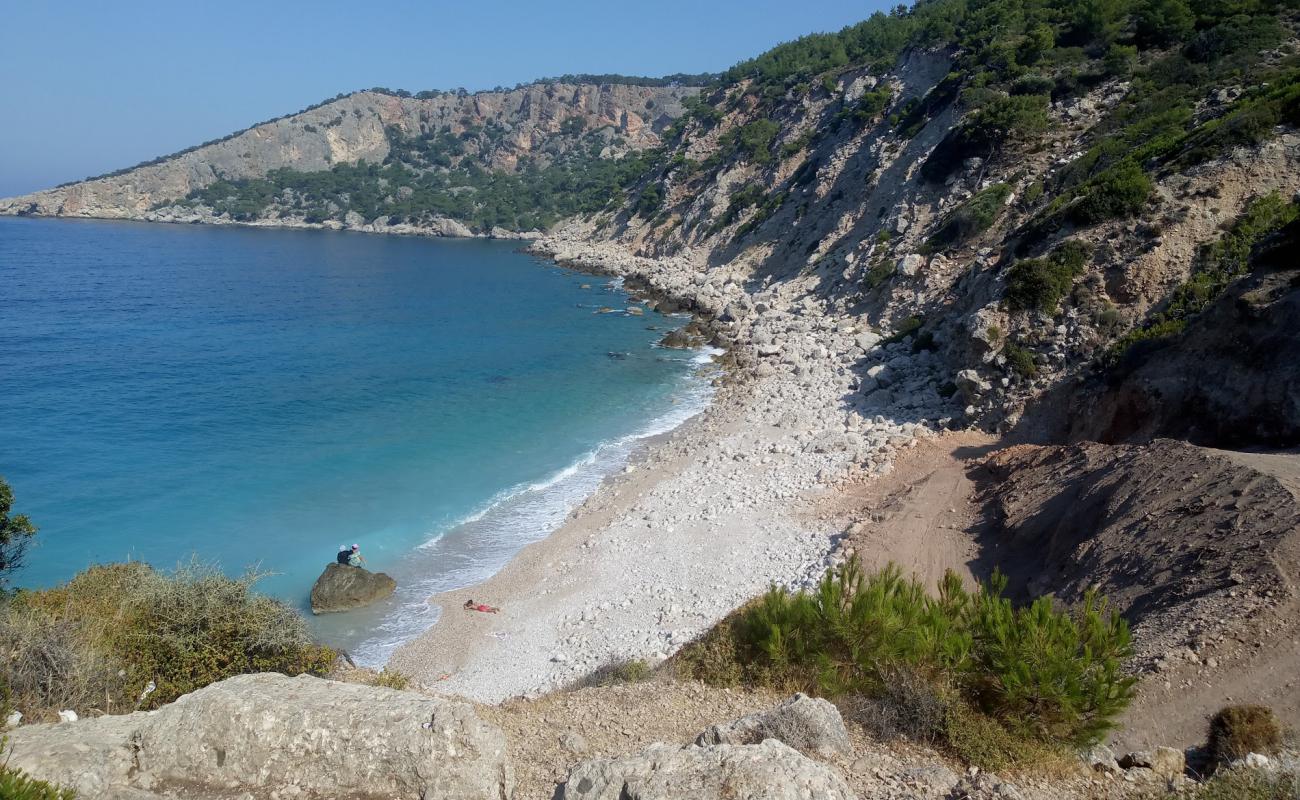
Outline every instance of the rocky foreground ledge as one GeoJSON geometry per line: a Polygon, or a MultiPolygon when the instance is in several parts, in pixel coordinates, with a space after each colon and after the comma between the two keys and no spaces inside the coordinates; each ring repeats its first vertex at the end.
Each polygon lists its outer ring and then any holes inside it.
{"type": "MultiPolygon", "coordinates": [[[[588,689],[487,708],[417,692],[302,677],[263,674],[239,676],[205,688],[153,712],[23,727],[11,732],[10,766],[77,790],[79,797],[115,800],[353,800],[357,798],[447,800],[857,800],[1144,800],[1192,788],[1182,751],[1163,747],[1117,758],[1103,747],[1010,781],[975,769],[965,770],[923,746],[877,740],[827,701],[796,694],[787,698],[666,681],[588,689]]],[[[1300,770],[1294,753],[1237,766],[1267,772],[1300,770]]]]}

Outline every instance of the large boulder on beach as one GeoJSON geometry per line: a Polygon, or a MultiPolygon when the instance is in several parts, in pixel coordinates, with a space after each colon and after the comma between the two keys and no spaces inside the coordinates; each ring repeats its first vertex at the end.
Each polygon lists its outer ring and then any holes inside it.
{"type": "Polygon", "coordinates": [[[234,677],[197,691],[155,711],[22,727],[9,733],[9,764],[39,778],[74,789],[83,797],[142,797],[146,791],[191,797],[251,795],[265,796],[433,798],[498,800],[511,795],[514,785],[503,732],[480,719],[468,703],[379,687],[267,673],[234,677]]]}
{"type": "Polygon", "coordinates": [[[764,800],[854,800],[855,796],[841,777],[832,769],[805,756],[776,740],[771,739],[756,745],[679,746],[656,743],[637,754],[617,759],[600,759],[584,762],[573,768],[555,796],[560,800],[720,800],[734,798],[752,798],[764,800]]]}
{"type": "Polygon", "coordinates": [[[852,746],[840,713],[835,705],[825,700],[798,693],[775,707],[764,712],[745,716],[726,724],[712,726],[697,737],[696,745],[713,745],[728,744],[737,745],[758,744],[769,739],[775,739],[800,751],[829,757],[849,752],[852,746]]]}
{"type": "Polygon", "coordinates": [[[364,568],[331,562],[314,584],[310,598],[312,612],[316,614],[342,612],[361,607],[391,595],[397,586],[395,580],[383,572],[372,572],[364,568]]]}

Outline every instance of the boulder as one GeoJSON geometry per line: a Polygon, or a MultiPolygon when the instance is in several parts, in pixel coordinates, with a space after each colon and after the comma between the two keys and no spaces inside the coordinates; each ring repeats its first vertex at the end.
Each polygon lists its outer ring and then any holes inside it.
{"type": "Polygon", "coordinates": [[[916,275],[927,262],[924,256],[917,254],[908,254],[899,259],[896,265],[896,271],[898,274],[911,277],[916,275]]]}
{"type": "Polygon", "coordinates": [[[1080,757],[1089,768],[1096,772],[1116,774],[1122,771],[1112,750],[1104,745],[1096,745],[1081,752],[1080,757]]]}
{"type": "Polygon", "coordinates": [[[852,749],[849,737],[838,709],[828,701],[798,693],[770,710],[742,717],[724,725],[714,725],[696,738],[696,745],[741,745],[758,744],[769,739],[775,739],[800,751],[829,756],[839,753],[847,753],[852,749]]]}
{"type": "Polygon", "coordinates": [[[311,609],[314,614],[342,612],[364,606],[391,595],[396,587],[396,582],[388,574],[371,572],[363,568],[331,562],[314,584],[310,597],[311,609]]]}
{"type": "Polygon", "coordinates": [[[966,403],[973,403],[992,389],[992,384],[981,377],[979,373],[972,369],[965,369],[956,373],[954,383],[961,392],[963,399],[966,403]]]}
{"type": "Polygon", "coordinates": [[[10,733],[10,764],[42,779],[73,788],[83,797],[130,797],[142,792],[186,788],[187,795],[253,793],[258,796],[294,786],[293,793],[318,798],[386,797],[401,798],[480,798],[498,800],[514,791],[503,733],[481,720],[467,703],[379,687],[273,674],[236,676],[185,696],[157,711],[24,727],[10,733]]]}
{"type": "Polygon", "coordinates": [[[671,330],[662,337],[659,343],[661,347],[677,349],[692,349],[704,346],[704,339],[692,331],[689,327],[671,330]]]}
{"type": "Polygon", "coordinates": [[[830,768],[810,759],[778,741],[770,739],[758,745],[676,746],[656,743],[638,754],[616,759],[600,759],[584,762],[573,768],[556,795],[557,800],[717,800],[749,797],[755,800],[855,800],[855,796],[841,777],[830,768]]]}
{"type": "Polygon", "coordinates": [[[1119,760],[1118,765],[1126,769],[1137,768],[1147,768],[1157,775],[1166,778],[1172,778],[1182,775],[1185,770],[1185,756],[1182,751],[1167,747],[1158,747],[1151,751],[1140,751],[1127,754],[1119,760]]]}

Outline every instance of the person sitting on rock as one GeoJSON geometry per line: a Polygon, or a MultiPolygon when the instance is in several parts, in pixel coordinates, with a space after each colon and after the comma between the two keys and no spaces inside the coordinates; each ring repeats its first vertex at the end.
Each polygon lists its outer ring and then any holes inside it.
{"type": "Polygon", "coordinates": [[[348,557],[347,563],[351,566],[360,567],[365,564],[365,560],[363,556],[361,557],[359,545],[354,543],[351,547],[348,557]]]}
{"type": "Polygon", "coordinates": [[[339,549],[336,559],[338,564],[347,565],[349,562],[351,551],[347,545],[342,545],[339,549]]]}
{"type": "Polygon", "coordinates": [[[489,606],[485,604],[477,603],[472,599],[468,599],[465,603],[463,607],[466,610],[483,612],[484,613],[499,613],[500,609],[497,607],[489,606]]]}

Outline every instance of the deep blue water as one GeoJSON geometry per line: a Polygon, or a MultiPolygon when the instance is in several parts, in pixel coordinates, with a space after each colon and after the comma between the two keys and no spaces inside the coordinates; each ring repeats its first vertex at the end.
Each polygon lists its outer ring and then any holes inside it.
{"type": "Polygon", "coordinates": [[[426,595],[472,582],[499,568],[521,545],[544,535],[648,434],[666,429],[699,408],[708,392],[695,355],[652,347],[664,331],[683,320],[595,312],[602,305],[623,309],[631,301],[609,280],[569,272],[517,252],[513,243],[416,239],[327,232],[258,230],[107,222],[0,218],[0,470],[41,532],[16,583],[40,587],[66,579],[91,563],[137,558],[166,569],[194,555],[236,574],[253,563],[276,574],[260,587],[301,606],[316,575],[342,544],[359,543],[371,566],[391,572],[403,587],[394,600],[372,611],[319,620],[320,631],[377,663],[393,644],[433,620],[426,595]]]}

